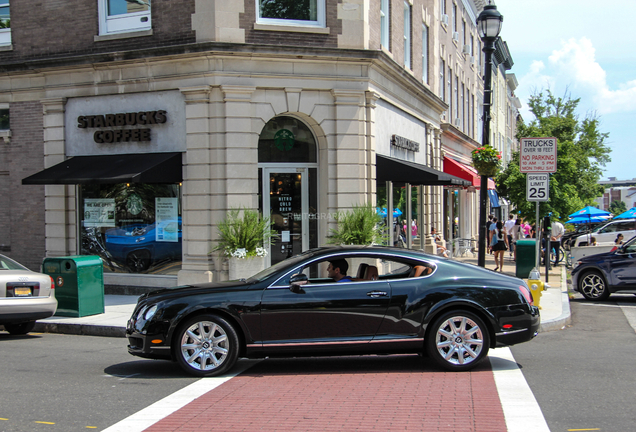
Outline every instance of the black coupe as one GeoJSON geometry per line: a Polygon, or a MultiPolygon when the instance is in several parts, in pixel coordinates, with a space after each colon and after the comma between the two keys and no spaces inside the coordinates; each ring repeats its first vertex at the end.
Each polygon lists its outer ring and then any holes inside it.
{"type": "Polygon", "coordinates": [[[524,280],[500,274],[472,265],[401,248],[349,246],[313,249],[279,263],[248,279],[164,289],[142,295],[127,326],[128,352],[136,356],[177,361],[185,371],[196,376],[214,376],[229,371],[240,356],[249,358],[408,353],[426,354],[445,370],[460,371],[472,369],[486,357],[489,349],[529,341],[537,334],[540,322],[539,311],[533,304],[531,293],[524,280]]]}

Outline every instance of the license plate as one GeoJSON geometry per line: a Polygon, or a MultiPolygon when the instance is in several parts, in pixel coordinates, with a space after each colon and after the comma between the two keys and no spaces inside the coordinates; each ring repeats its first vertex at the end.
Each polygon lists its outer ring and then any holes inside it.
{"type": "Polygon", "coordinates": [[[31,291],[30,287],[14,287],[14,296],[18,297],[19,296],[31,296],[31,291]]]}

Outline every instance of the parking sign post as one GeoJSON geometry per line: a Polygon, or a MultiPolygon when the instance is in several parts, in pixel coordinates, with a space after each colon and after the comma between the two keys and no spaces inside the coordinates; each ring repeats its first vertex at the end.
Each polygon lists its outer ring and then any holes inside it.
{"type": "MultiPolygon", "coordinates": [[[[543,137],[541,138],[522,138],[520,145],[520,173],[527,173],[527,201],[536,201],[536,226],[539,227],[540,209],[540,202],[545,202],[549,200],[549,174],[557,171],[557,139],[553,137],[543,137]]],[[[540,270],[539,263],[540,255],[537,247],[536,268],[540,270]]],[[[546,263],[549,259],[549,247],[546,247],[546,263]]],[[[548,276],[546,270],[546,283],[548,276]]]]}

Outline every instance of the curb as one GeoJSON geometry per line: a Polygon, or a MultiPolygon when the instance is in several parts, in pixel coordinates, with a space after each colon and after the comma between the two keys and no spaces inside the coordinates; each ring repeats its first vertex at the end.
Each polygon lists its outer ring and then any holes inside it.
{"type": "Polygon", "coordinates": [[[571,313],[569,301],[569,296],[567,290],[567,274],[565,266],[562,267],[561,282],[561,296],[562,312],[560,316],[554,319],[543,322],[542,321],[538,332],[545,332],[559,330],[571,323],[571,313]]]}
{"type": "Polygon", "coordinates": [[[125,334],[126,329],[123,327],[80,324],[54,323],[40,322],[36,322],[33,332],[65,334],[74,335],[81,335],[107,337],[126,337],[125,334]]]}

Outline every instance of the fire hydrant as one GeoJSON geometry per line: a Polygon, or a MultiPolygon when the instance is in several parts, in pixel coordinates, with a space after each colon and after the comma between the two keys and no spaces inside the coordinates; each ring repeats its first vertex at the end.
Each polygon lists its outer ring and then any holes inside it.
{"type": "Polygon", "coordinates": [[[540,276],[539,271],[535,268],[533,268],[530,273],[528,279],[528,285],[531,291],[534,303],[539,309],[542,309],[540,305],[540,299],[543,291],[547,291],[547,286],[540,280],[540,276]]]}

